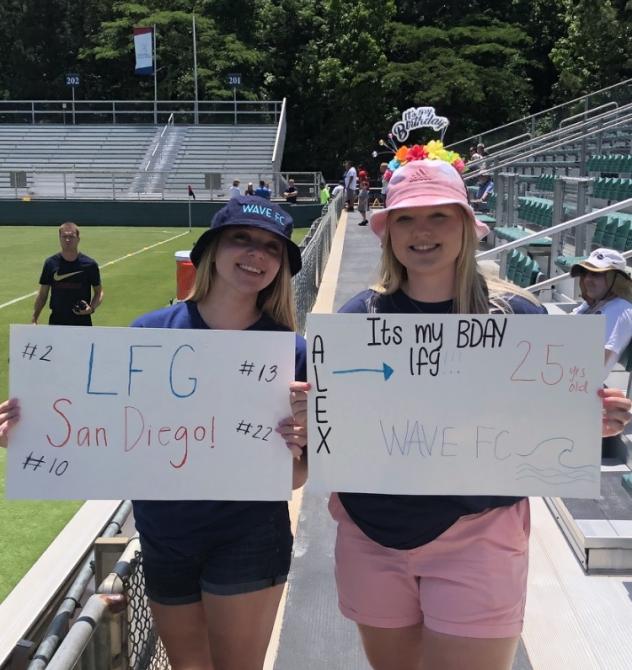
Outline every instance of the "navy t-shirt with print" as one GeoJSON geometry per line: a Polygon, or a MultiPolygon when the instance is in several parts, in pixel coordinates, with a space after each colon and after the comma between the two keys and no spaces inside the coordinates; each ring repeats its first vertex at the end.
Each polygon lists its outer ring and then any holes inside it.
{"type": "MultiPolygon", "coordinates": [[[[241,535],[274,515],[282,508],[288,506],[285,501],[153,501],[133,501],[134,514],[137,530],[145,537],[155,542],[164,543],[176,542],[181,551],[195,551],[209,542],[209,538],[216,542],[229,542],[237,535],[241,535]]],[[[194,302],[186,301],[139,317],[132,323],[132,327],[193,329],[208,329],[194,302]]],[[[306,342],[300,335],[296,335],[295,362],[295,379],[301,381],[306,380],[306,342]]],[[[289,329],[277,323],[267,315],[263,315],[258,321],[245,330],[252,331],[288,331],[289,329]]]]}
{"type": "Polygon", "coordinates": [[[73,310],[76,304],[81,300],[91,303],[91,288],[101,284],[99,267],[95,260],[80,252],[75,260],[69,261],[64,258],[60,252],[46,259],[39,281],[39,285],[47,285],[51,287],[50,302],[51,316],[50,323],[54,325],[91,325],[90,315],[76,315],[73,310]]]}
{"type": "MultiPolygon", "coordinates": [[[[384,546],[399,549],[409,549],[421,546],[431,541],[444,532],[462,516],[481,512],[487,509],[512,505],[521,498],[502,496],[470,496],[400,495],[339,493],[340,500],[350,517],[368,537],[384,546]]],[[[452,313],[453,301],[430,303],[414,301],[400,290],[390,295],[381,295],[371,290],[366,290],[349,300],[339,311],[345,313],[420,313],[437,314],[452,313]]],[[[514,314],[535,314],[546,313],[545,309],[519,296],[506,296],[514,314]]]]}

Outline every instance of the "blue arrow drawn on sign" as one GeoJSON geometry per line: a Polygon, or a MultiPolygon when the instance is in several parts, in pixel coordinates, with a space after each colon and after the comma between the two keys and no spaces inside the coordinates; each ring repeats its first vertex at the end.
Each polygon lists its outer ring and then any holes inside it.
{"type": "Polygon", "coordinates": [[[384,375],[384,381],[388,380],[392,375],[394,371],[392,367],[385,363],[383,363],[381,368],[375,369],[365,368],[361,368],[342,370],[333,371],[333,374],[348,374],[362,372],[371,372],[380,373],[384,375]]]}

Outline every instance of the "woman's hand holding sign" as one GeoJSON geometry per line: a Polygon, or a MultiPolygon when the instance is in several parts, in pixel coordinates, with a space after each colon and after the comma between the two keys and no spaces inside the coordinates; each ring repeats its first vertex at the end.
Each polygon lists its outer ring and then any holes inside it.
{"type": "Polygon", "coordinates": [[[294,469],[293,488],[298,488],[304,484],[307,476],[307,453],[304,449],[307,445],[307,391],[311,388],[309,383],[295,381],[290,384],[290,404],[292,415],[286,418],[279,423],[276,430],[284,439],[294,458],[294,469]]]}
{"type": "Polygon", "coordinates": [[[12,426],[19,420],[20,414],[20,408],[17,399],[13,398],[0,403],[0,447],[6,448],[8,443],[8,433],[12,426]]]}

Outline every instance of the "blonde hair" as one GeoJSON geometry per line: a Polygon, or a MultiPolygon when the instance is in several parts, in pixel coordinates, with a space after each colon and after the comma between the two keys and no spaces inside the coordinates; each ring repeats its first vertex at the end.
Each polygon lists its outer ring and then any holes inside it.
{"type": "MultiPolygon", "coordinates": [[[[540,304],[532,294],[511,283],[481,272],[478,266],[475,255],[478,243],[473,223],[463,208],[459,207],[463,220],[461,247],[455,266],[455,292],[452,312],[462,314],[482,314],[489,313],[491,308],[509,314],[513,311],[507,297],[513,295],[519,295],[535,305],[540,304]]],[[[400,289],[407,278],[407,270],[394,255],[390,238],[388,221],[382,242],[382,253],[379,280],[372,288],[379,293],[389,295],[400,289]]]]}
{"type": "MultiPolygon", "coordinates": [[[[297,327],[296,309],[292,285],[292,280],[286,244],[284,242],[280,268],[272,282],[257,295],[257,307],[277,323],[295,331],[297,327]]],[[[212,289],[215,278],[215,260],[223,230],[214,235],[202,254],[196,272],[194,285],[187,299],[196,302],[202,301],[212,289]]]]}

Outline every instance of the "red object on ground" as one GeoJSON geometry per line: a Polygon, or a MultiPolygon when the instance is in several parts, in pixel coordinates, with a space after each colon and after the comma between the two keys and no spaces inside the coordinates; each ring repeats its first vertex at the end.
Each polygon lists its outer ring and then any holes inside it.
{"type": "Polygon", "coordinates": [[[175,253],[176,259],[176,287],[177,285],[176,298],[180,301],[186,299],[194,285],[196,270],[189,258],[189,251],[179,251],[175,253]]]}

